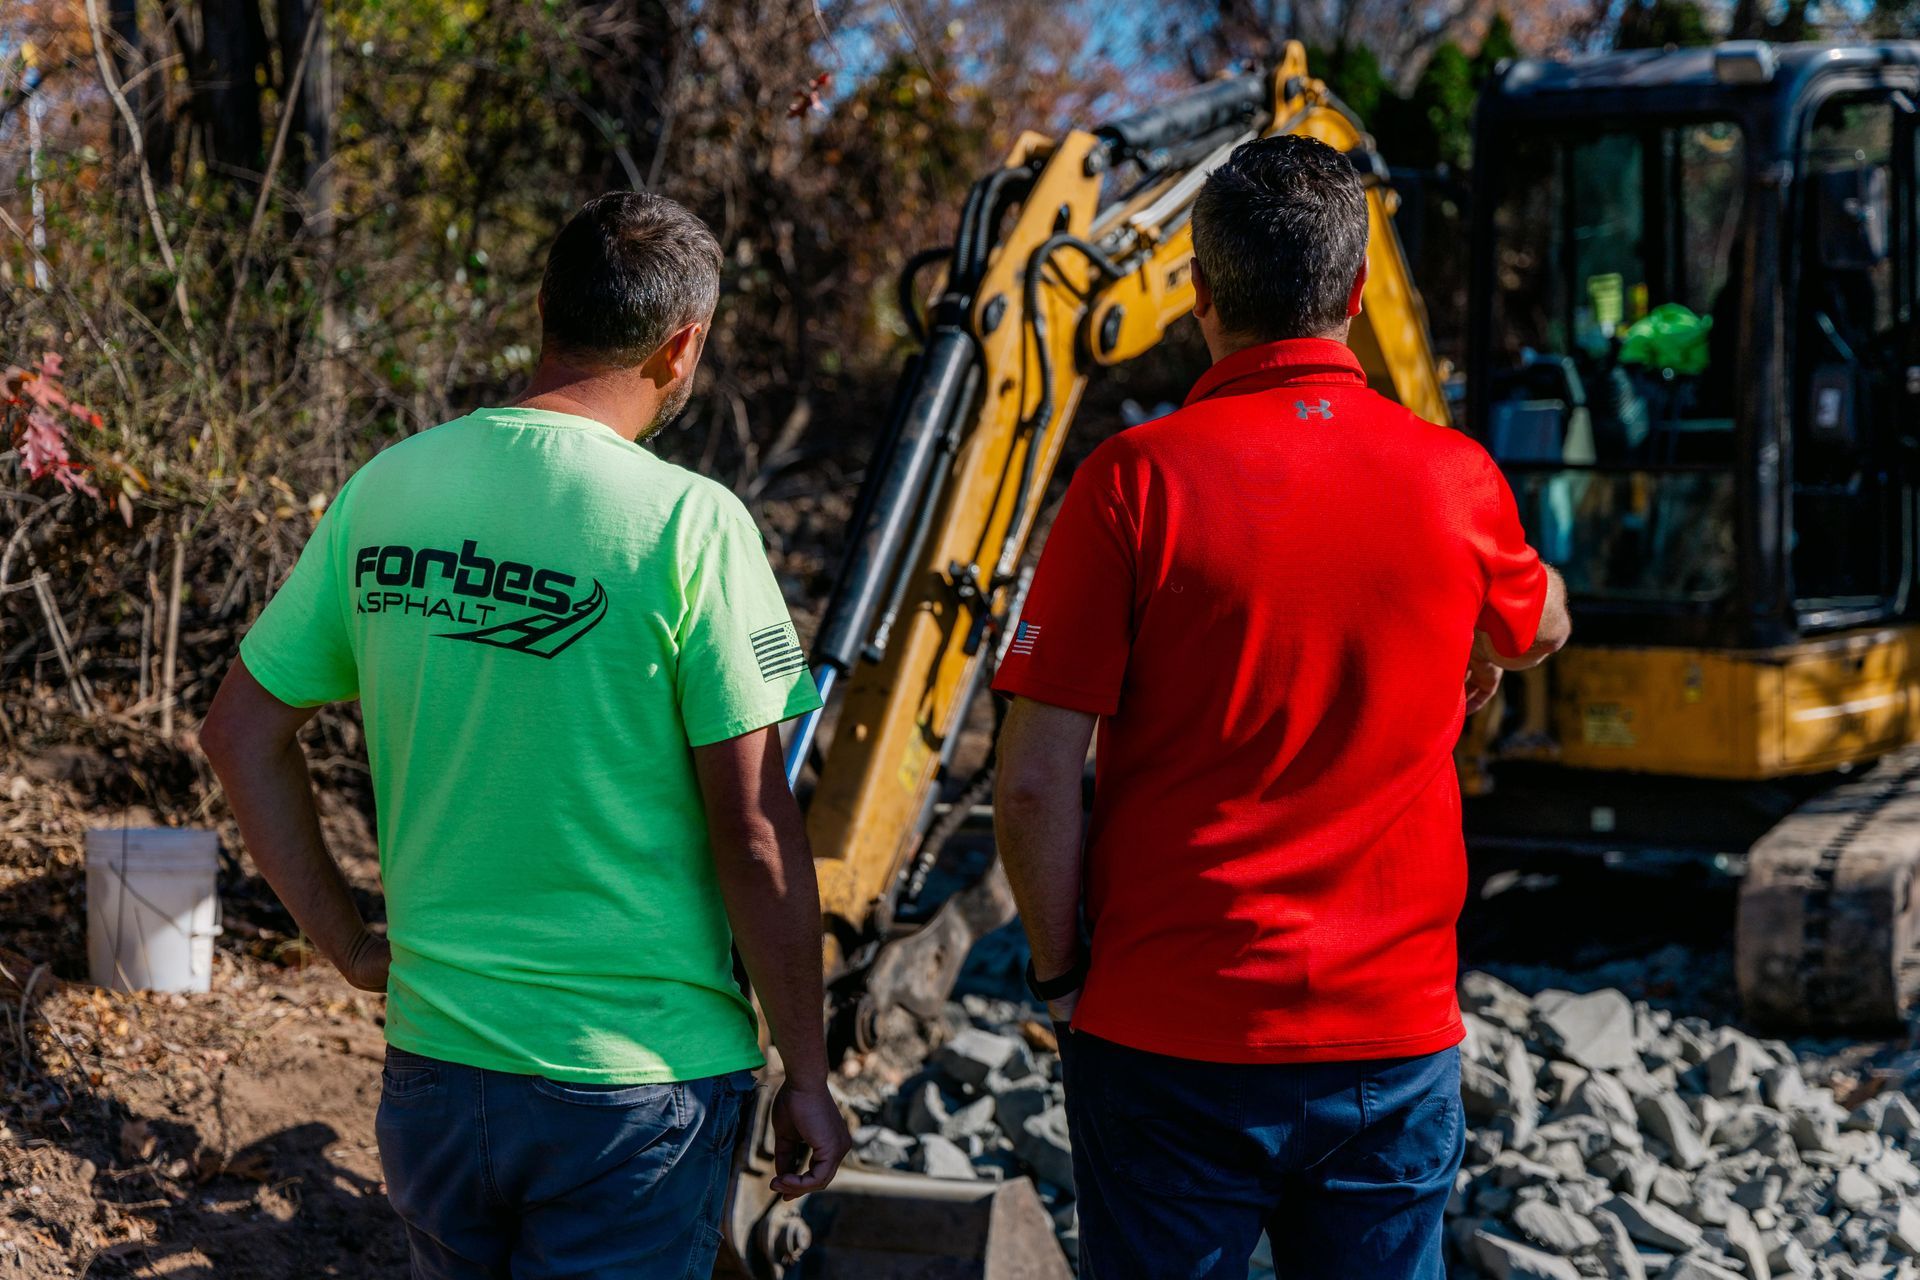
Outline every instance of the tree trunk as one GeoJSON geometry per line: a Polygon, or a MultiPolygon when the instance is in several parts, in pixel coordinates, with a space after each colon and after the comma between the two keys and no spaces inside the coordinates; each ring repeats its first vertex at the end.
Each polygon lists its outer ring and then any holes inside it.
{"type": "Polygon", "coordinates": [[[194,74],[196,113],[204,130],[210,166],[250,189],[259,182],[264,150],[259,73],[266,67],[268,58],[266,35],[257,0],[200,0],[202,30],[194,74]]]}

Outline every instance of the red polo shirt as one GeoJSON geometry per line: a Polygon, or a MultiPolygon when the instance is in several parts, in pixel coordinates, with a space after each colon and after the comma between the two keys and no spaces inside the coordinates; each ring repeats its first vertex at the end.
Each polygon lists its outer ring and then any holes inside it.
{"type": "Polygon", "coordinates": [[[1099,715],[1096,794],[1087,850],[1086,902],[1092,929],[1091,973],[1073,1021],[1076,1028],[1142,1050],[1217,1062],[1295,1062],[1434,1053],[1460,1040],[1454,931],[1467,880],[1452,748],[1463,723],[1465,670],[1476,627],[1510,655],[1531,646],[1546,596],[1546,573],[1526,542],[1509,487],[1483,448],[1464,434],[1427,423],[1369,389],[1353,352],[1336,341],[1291,339],[1242,351],[1212,366],[1178,412],[1109,438],[1078,469],[1048,541],[995,690],[1099,715]]]}

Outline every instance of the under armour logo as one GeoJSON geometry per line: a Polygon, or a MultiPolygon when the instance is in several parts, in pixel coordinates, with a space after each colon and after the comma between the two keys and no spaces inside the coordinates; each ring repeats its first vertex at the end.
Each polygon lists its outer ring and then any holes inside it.
{"type": "Polygon", "coordinates": [[[1297,417],[1301,420],[1305,420],[1312,416],[1317,416],[1324,419],[1330,419],[1332,415],[1330,401],[1321,398],[1315,405],[1305,401],[1296,401],[1297,417]]]}

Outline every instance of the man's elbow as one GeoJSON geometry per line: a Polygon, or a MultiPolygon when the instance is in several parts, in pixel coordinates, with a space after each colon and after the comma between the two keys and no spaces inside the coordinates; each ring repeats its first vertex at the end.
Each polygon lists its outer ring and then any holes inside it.
{"type": "Polygon", "coordinates": [[[1530,652],[1539,662],[1561,650],[1571,638],[1572,629],[1570,616],[1563,605],[1556,613],[1543,620],[1530,652]]]}
{"type": "Polygon", "coordinates": [[[1536,661],[1541,661],[1562,649],[1571,637],[1572,626],[1565,583],[1559,572],[1547,566],[1548,592],[1540,624],[1530,654],[1537,654],[1536,661]]]}
{"type": "Polygon", "coordinates": [[[1047,812],[1058,807],[1068,795],[1078,804],[1078,779],[1065,777],[1057,770],[1045,767],[1034,761],[1011,761],[1003,758],[996,772],[994,800],[995,811],[1008,815],[1032,815],[1047,812]]]}

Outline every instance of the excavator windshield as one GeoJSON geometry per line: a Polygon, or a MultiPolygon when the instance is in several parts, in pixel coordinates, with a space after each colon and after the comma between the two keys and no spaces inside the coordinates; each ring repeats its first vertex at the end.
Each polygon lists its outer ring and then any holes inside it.
{"type": "Polygon", "coordinates": [[[1488,366],[1487,444],[1508,472],[1530,534],[1578,595],[1704,604],[1726,595],[1734,585],[1735,360],[1743,314],[1741,248],[1747,153],[1741,129],[1727,120],[1637,122],[1613,128],[1538,127],[1505,139],[1493,218],[1492,335],[1488,366]]]}

